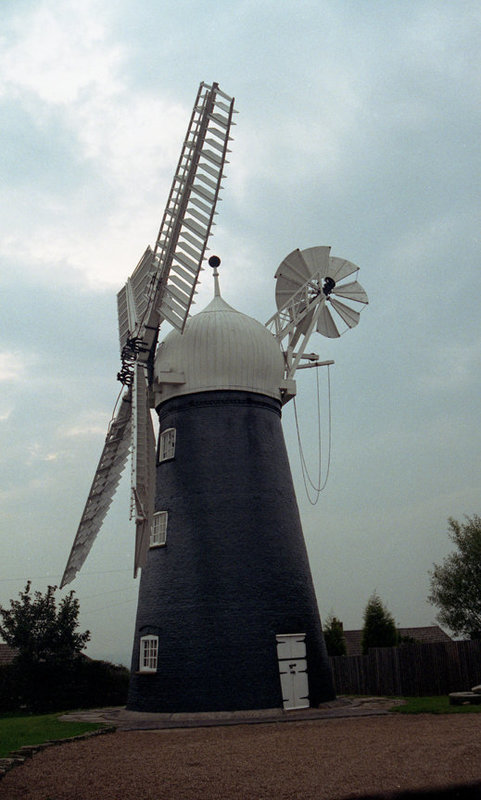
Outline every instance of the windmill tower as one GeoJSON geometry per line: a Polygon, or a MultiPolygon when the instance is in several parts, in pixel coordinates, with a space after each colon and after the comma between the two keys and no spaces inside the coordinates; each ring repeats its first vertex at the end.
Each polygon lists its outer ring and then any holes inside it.
{"type": "Polygon", "coordinates": [[[200,712],[316,705],[335,696],[281,425],[281,406],[295,395],[295,370],[320,364],[317,355],[305,353],[313,330],[330,337],[341,335],[335,315],[346,328],[358,323],[359,313],[333,295],[364,304],[368,300],[357,280],[342,283],[359,268],[347,261],[331,257],[328,246],[292,252],[277,269],[276,299],[278,310],[265,325],[237,311],[221,297],[217,256],[208,261],[214,268],[214,297],[204,310],[192,317],[189,312],[210,232],[230,138],[234,101],[214,85],[201,84],[155,248],[148,248],[118,298],[122,367],[118,377],[128,387],[109,432],[61,585],[72,580],[85,559],[107,511],[130,449],[132,453],[132,509],[136,519],[135,573],[142,568],[134,639],[128,709],[153,712],[200,712]],[[155,447],[150,411],[154,407],[159,417],[159,439],[155,447]],[[168,321],[174,328],[158,346],[161,321],[168,321]]]}

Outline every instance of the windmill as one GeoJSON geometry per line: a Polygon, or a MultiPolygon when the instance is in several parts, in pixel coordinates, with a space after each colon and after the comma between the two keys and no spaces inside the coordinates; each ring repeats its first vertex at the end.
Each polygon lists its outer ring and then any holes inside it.
{"type": "Polygon", "coordinates": [[[135,575],[141,569],[128,708],[136,711],[193,712],[314,705],[335,695],[281,426],[281,407],[296,394],[295,370],[322,364],[318,356],[305,350],[314,330],[331,338],[356,325],[360,314],[352,305],[368,303],[366,294],[353,275],[359,269],[350,262],[331,256],[329,246],[293,251],[276,270],[276,312],[265,325],[236,310],[221,297],[217,256],[208,259],[214,270],[214,297],[207,307],[193,317],[189,314],[214,217],[229,144],[235,102],[215,85],[201,83],[155,247],[148,248],[117,298],[122,365],[118,378],[127,387],[109,431],[61,585],[73,579],[83,563],[103,522],[128,455],[132,451],[132,512],[136,518],[135,575]],[[156,450],[150,408],[159,416],[159,436],[156,450]],[[159,327],[165,319],[173,328],[159,345],[159,327]]]}

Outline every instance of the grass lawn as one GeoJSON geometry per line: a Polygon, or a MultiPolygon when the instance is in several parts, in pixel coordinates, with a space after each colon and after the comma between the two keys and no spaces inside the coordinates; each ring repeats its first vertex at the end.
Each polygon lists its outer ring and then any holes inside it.
{"type": "Polygon", "coordinates": [[[403,705],[395,706],[390,709],[390,711],[402,714],[411,714],[430,713],[435,714],[468,713],[481,713],[481,705],[450,705],[448,696],[431,696],[429,697],[412,697],[402,698],[405,702],[403,705]]]}
{"type": "Polygon", "coordinates": [[[59,713],[54,714],[34,715],[18,715],[10,714],[0,715],[0,758],[8,756],[11,751],[16,750],[23,745],[34,745],[43,743],[49,740],[66,738],[84,733],[103,726],[99,723],[64,722],[58,719],[59,713]]]}

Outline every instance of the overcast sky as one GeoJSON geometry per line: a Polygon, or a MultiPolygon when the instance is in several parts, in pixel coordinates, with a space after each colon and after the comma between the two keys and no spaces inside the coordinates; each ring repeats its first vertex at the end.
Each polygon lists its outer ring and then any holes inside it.
{"type": "MultiPolygon", "coordinates": [[[[199,83],[215,81],[235,99],[239,113],[212,249],[222,258],[221,285],[226,302],[264,322],[275,312],[273,275],[282,259],[293,249],[322,245],[361,266],[359,277],[371,300],[357,328],[335,341],[316,336],[310,343],[323,359],[332,359],[332,454],[329,479],[317,505],[308,503],[302,482],[292,404],[284,411],[284,428],[322,617],[334,613],[349,628],[361,628],[363,609],[375,589],[402,627],[433,624],[436,611],[427,602],[430,569],[451,551],[446,518],[481,513],[480,334],[480,86],[481,5],[474,0],[283,0],[202,0],[2,0],[0,12],[1,214],[0,460],[1,464],[0,603],[4,605],[31,579],[38,590],[60,580],[91,483],[119,387],[116,295],[148,244],[154,242],[199,83]]],[[[129,664],[138,584],[132,579],[133,529],[129,520],[129,477],[127,471],[109,516],[73,588],[81,601],[81,627],[92,630],[89,655],[129,664]]],[[[308,464],[316,473],[316,386],[314,370],[298,373],[298,411],[308,464]]],[[[209,271],[204,272],[196,309],[202,308],[213,294],[209,271]]],[[[325,452],[327,448],[327,374],[320,371],[325,452]]]]}

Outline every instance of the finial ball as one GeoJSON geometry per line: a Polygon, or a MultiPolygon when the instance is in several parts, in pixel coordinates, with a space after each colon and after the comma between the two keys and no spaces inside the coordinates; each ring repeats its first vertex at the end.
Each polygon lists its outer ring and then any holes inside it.
{"type": "Polygon", "coordinates": [[[213,255],[209,258],[208,262],[211,267],[216,268],[220,265],[221,261],[221,260],[218,256],[214,255],[213,255]]]}

